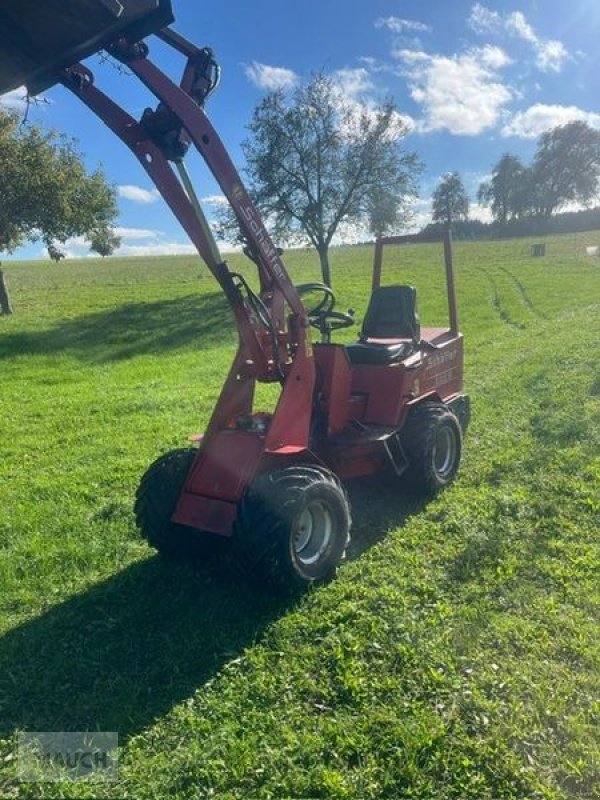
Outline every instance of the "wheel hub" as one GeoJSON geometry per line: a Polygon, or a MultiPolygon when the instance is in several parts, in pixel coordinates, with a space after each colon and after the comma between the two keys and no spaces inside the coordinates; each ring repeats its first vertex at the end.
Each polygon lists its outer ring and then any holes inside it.
{"type": "Polygon", "coordinates": [[[435,443],[433,450],[433,462],[434,468],[438,476],[443,480],[447,479],[452,473],[456,459],[457,449],[456,439],[453,430],[448,426],[442,426],[437,431],[435,443]]]}
{"type": "Polygon", "coordinates": [[[322,558],[330,544],[333,532],[333,519],[330,511],[321,501],[310,501],[295,521],[293,533],[293,549],[295,557],[300,564],[307,566],[314,564],[322,558]]]}

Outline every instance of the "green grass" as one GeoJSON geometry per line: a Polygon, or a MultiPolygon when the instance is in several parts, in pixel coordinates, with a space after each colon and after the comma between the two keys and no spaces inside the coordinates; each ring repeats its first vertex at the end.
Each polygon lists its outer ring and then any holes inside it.
{"type": "MultiPolygon", "coordinates": [[[[235,330],[214,282],[194,258],[5,264],[17,314],[0,320],[1,407],[0,516],[0,797],[188,798],[594,798],[600,797],[600,587],[600,262],[577,256],[586,237],[549,239],[546,259],[531,259],[527,241],[455,245],[461,320],[467,344],[467,388],[474,403],[461,476],[452,488],[425,507],[375,481],[350,487],[355,526],[351,557],[335,582],[292,603],[262,594],[251,582],[207,570],[164,566],[136,534],[131,508],[138,477],[153,459],[204,427],[235,349],[235,330]],[[115,786],[17,783],[14,733],[18,730],[118,730],[121,744],[121,779],[115,786]]],[[[441,272],[435,249],[423,247],[391,254],[387,264],[390,280],[403,274],[418,284],[423,321],[442,321],[445,299],[433,290],[441,272]]],[[[335,251],[333,267],[340,307],[365,312],[370,276],[370,250],[357,248],[335,251]]],[[[289,253],[288,264],[296,282],[317,277],[317,261],[308,253],[289,253]]]]}

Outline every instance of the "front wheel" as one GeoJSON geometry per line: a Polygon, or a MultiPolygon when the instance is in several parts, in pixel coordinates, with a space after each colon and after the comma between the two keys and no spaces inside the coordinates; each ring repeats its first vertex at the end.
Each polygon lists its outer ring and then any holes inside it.
{"type": "Polygon", "coordinates": [[[287,592],[305,588],[312,584],[324,582],[334,577],[338,566],[344,557],[348,545],[351,520],[348,499],[337,477],[327,469],[317,465],[294,465],[259,475],[242,500],[238,517],[236,540],[244,562],[255,574],[280,590],[287,592]]]}
{"type": "Polygon", "coordinates": [[[215,548],[218,537],[174,523],[171,519],[189,472],[197,454],[197,449],[186,448],[173,450],[157,459],[148,469],[142,478],[137,491],[134,509],[137,525],[143,538],[165,558],[171,560],[182,560],[202,558],[210,555],[215,548]]]}
{"type": "Polygon", "coordinates": [[[402,442],[409,464],[407,477],[413,490],[417,493],[428,496],[435,495],[453,481],[458,471],[462,452],[462,431],[457,417],[444,404],[425,403],[411,412],[402,434],[402,442]]]}

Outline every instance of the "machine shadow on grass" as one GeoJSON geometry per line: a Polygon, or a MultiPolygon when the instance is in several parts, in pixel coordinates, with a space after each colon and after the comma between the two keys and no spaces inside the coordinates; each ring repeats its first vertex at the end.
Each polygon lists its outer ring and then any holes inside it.
{"type": "MultiPolygon", "coordinates": [[[[260,639],[268,625],[293,609],[299,600],[276,598],[260,588],[252,579],[232,574],[230,569],[163,564],[158,557],[132,564],[121,572],[8,632],[0,640],[0,737],[21,730],[102,730],[119,732],[123,740],[147,727],[210,680],[230,661],[260,639]]],[[[365,485],[350,487],[350,495],[354,503],[354,538],[349,557],[354,560],[420,507],[393,489],[365,485]]]]}
{"type": "Polygon", "coordinates": [[[424,510],[427,502],[424,498],[409,494],[399,480],[379,475],[368,478],[353,480],[346,485],[352,512],[352,538],[346,557],[351,561],[358,558],[369,549],[384,539],[391,530],[403,526],[410,517],[424,510]]]}
{"type": "Polygon", "coordinates": [[[155,354],[188,346],[201,342],[203,347],[218,346],[229,338],[235,343],[235,327],[227,301],[221,292],[204,295],[193,295],[152,302],[128,303],[117,308],[65,320],[45,330],[4,335],[0,344],[0,359],[26,354],[40,355],[61,353],[70,354],[86,362],[105,362],[122,360],[145,354],[155,354]]]}
{"type": "Polygon", "coordinates": [[[248,580],[232,580],[212,571],[185,565],[163,564],[157,555],[130,567],[12,630],[0,639],[0,737],[14,730],[94,730],[117,731],[123,739],[143,729],[212,678],[221,668],[259,638],[266,625],[289,609],[290,604],[257,591],[248,580]]]}

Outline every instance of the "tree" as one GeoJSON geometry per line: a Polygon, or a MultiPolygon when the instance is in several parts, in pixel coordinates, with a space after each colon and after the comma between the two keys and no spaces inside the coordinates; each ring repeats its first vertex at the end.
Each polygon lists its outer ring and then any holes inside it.
{"type": "Polygon", "coordinates": [[[280,90],[269,93],[256,107],[249,128],[251,135],[243,144],[251,195],[278,240],[288,242],[308,239],[319,253],[323,282],[331,284],[329,248],[341,224],[367,228],[379,234],[399,224],[405,217],[411,200],[416,194],[416,179],[421,167],[416,155],[401,148],[400,143],[408,132],[408,127],[390,101],[377,106],[366,106],[346,97],[331,79],[318,72],[306,86],[299,87],[290,96],[280,90]]]}
{"type": "Polygon", "coordinates": [[[489,206],[495,220],[502,224],[506,224],[508,220],[522,215],[528,206],[527,193],[529,181],[528,171],[517,156],[505,153],[493,168],[491,180],[480,185],[477,196],[479,204],[489,206]]]}
{"type": "Polygon", "coordinates": [[[0,268],[0,314],[9,315],[13,313],[12,305],[10,299],[3,271],[0,268]]]}
{"type": "Polygon", "coordinates": [[[549,217],[556,211],[570,202],[588,203],[597,197],[600,175],[600,132],[591,128],[586,122],[574,121],[543,133],[540,137],[532,168],[532,185],[534,189],[534,203],[537,211],[541,216],[549,217]]]}
{"type": "Polygon", "coordinates": [[[51,260],[58,263],[66,257],[66,253],[52,243],[50,243],[47,248],[48,254],[51,260]]]}
{"type": "Polygon", "coordinates": [[[395,196],[384,189],[376,188],[368,199],[368,213],[369,231],[375,238],[379,238],[409,222],[412,217],[409,203],[399,202],[395,196]]]}
{"type": "Polygon", "coordinates": [[[42,240],[49,252],[57,252],[59,244],[74,236],[83,236],[92,242],[103,241],[109,236],[118,211],[115,191],[107,182],[101,170],[88,173],[81,156],[72,141],[53,132],[45,132],[40,127],[20,124],[17,115],[0,111],[0,247],[0,251],[12,251],[25,241],[42,240]]]}
{"type": "Polygon", "coordinates": [[[600,178],[600,132],[593,129],[584,122],[575,121],[548,131],[541,135],[531,167],[525,167],[516,156],[506,153],[494,168],[491,180],[479,186],[478,199],[482,204],[489,205],[496,220],[502,224],[524,217],[543,217],[547,219],[570,202],[577,202],[586,205],[597,197],[600,178]]]}
{"type": "Polygon", "coordinates": [[[90,243],[90,249],[94,252],[98,253],[103,258],[110,255],[120,246],[121,240],[119,236],[111,229],[107,228],[108,229],[95,232],[92,237],[90,243]]]}
{"type": "Polygon", "coordinates": [[[442,223],[450,229],[454,221],[468,219],[469,209],[469,200],[463,183],[458,172],[445,174],[433,194],[432,217],[434,223],[442,223]]]}

